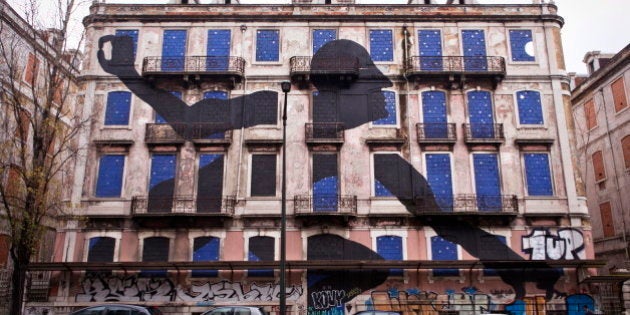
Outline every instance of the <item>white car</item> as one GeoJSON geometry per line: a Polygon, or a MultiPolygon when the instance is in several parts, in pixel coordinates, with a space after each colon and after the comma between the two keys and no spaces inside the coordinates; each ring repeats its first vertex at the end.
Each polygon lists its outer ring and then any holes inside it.
{"type": "Polygon", "coordinates": [[[202,315],[268,315],[266,311],[262,307],[246,306],[219,306],[203,313],[202,315]]]}

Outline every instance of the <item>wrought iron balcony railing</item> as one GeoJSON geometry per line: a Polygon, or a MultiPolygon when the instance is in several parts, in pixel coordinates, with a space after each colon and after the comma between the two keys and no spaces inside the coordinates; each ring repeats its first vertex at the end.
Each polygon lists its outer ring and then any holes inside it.
{"type": "Polygon", "coordinates": [[[503,124],[481,123],[469,123],[463,124],[464,130],[464,141],[467,143],[502,143],[504,140],[503,124]]]}
{"type": "Polygon", "coordinates": [[[295,213],[298,214],[320,214],[324,215],[331,214],[336,214],[355,215],[357,212],[357,196],[339,195],[299,195],[294,197],[295,213]]]}
{"type": "Polygon", "coordinates": [[[516,195],[486,195],[464,194],[458,194],[454,195],[430,195],[417,197],[414,201],[415,207],[417,214],[437,214],[460,213],[486,213],[495,214],[499,213],[508,214],[513,214],[518,213],[518,201],[516,195]]]}
{"type": "Polygon", "coordinates": [[[305,127],[306,137],[306,141],[310,143],[328,143],[326,142],[343,143],[344,141],[344,126],[342,123],[332,122],[322,122],[320,123],[306,123],[305,127]]]}
{"type": "Polygon", "coordinates": [[[182,143],[186,138],[197,142],[231,142],[232,136],[232,132],[225,123],[194,123],[190,124],[186,123],[148,123],[146,125],[145,142],[150,144],[169,143],[182,143]]]}
{"type": "Polygon", "coordinates": [[[405,72],[408,76],[444,74],[489,75],[494,75],[505,76],[506,70],[504,57],[496,56],[411,56],[405,65],[405,72]]]}
{"type": "Polygon", "coordinates": [[[206,214],[233,215],[236,202],[236,196],[226,196],[214,198],[200,196],[182,195],[176,195],[174,196],[137,196],[132,198],[131,209],[132,215],[149,215],[154,214],[158,215],[169,214],[206,214]]]}
{"type": "Polygon", "coordinates": [[[316,75],[320,74],[324,75],[331,74],[344,74],[358,76],[360,67],[359,66],[359,60],[357,57],[353,57],[341,55],[342,56],[320,57],[315,60],[310,56],[294,56],[290,58],[290,75],[299,74],[305,74],[316,75]]]}
{"type": "Polygon", "coordinates": [[[234,56],[196,56],[170,57],[150,56],[143,59],[142,74],[145,75],[186,74],[209,75],[231,75],[241,77],[244,75],[245,61],[243,58],[234,56]]]}
{"type": "Polygon", "coordinates": [[[454,143],[456,140],[456,125],[453,123],[418,123],[416,124],[418,143],[454,143]]]}

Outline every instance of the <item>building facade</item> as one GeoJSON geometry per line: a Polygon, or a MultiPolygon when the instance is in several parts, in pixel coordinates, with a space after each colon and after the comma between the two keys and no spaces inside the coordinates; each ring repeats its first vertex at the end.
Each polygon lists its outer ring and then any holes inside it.
{"type": "MultiPolygon", "coordinates": [[[[627,281],[630,277],[629,268],[630,255],[628,242],[630,213],[630,198],[627,193],[630,186],[630,113],[627,109],[628,105],[630,73],[630,47],[627,46],[615,55],[596,52],[587,53],[584,60],[588,69],[588,76],[577,79],[572,98],[578,154],[582,173],[586,184],[587,202],[593,228],[593,238],[596,257],[607,261],[606,265],[600,271],[601,279],[599,284],[601,292],[610,296],[611,309],[615,301],[621,302],[614,297],[622,296],[627,310],[630,285],[627,281]],[[625,280],[627,285],[621,285],[625,280]]],[[[621,308],[623,303],[615,306],[621,308]]]]}
{"type": "Polygon", "coordinates": [[[352,1],[294,1],[290,4],[254,5],[233,3],[149,5],[94,3],[84,21],[87,32],[83,77],[85,106],[93,113],[94,123],[80,141],[88,145],[87,158],[77,164],[72,201],[83,218],[58,233],[58,263],[32,267],[55,271],[48,303],[29,303],[61,314],[77,307],[115,301],[160,305],[168,313],[199,313],[211,305],[254,304],[278,313],[283,166],[286,170],[286,295],[289,312],[299,314],[353,314],[364,309],[393,310],[423,314],[479,314],[496,311],[524,314],[579,314],[598,305],[584,282],[594,262],[591,231],[581,182],[575,175],[569,89],[560,41],[561,19],[554,4],[508,5],[434,4],[411,0],[409,4],[357,4],[352,1]],[[283,157],[283,109],[286,104],[286,153],[283,157]],[[283,81],[292,82],[289,93],[280,89],[283,81]]]}

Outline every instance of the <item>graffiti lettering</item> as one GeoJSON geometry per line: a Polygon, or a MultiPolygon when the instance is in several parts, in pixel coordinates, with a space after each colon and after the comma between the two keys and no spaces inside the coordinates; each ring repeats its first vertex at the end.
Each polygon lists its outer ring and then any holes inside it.
{"type": "Polygon", "coordinates": [[[149,301],[159,302],[170,301],[174,298],[174,285],[170,280],[166,279],[140,278],[133,276],[124,276],[120,277],[108,275],[90,275],[85,278],[82,283],[83,293],[76,295],[76,302],[93,302],[116,301],[126,302],[149,301]]]}
{"type": "Polygon", "coordinates": [[[343,290],[325,290],[327,291],[312,292],[311,295],[314,309],[325,309],[342,306],[343,301],[341,300],[346,296],[346,292],[343,290]]]}
{"type": "Polygon", "coordinates": [[[344,312],[343,307],[338,307],[329,309],[321,310],[314,309],[313,307],[308,307],[308,315],[344,315],[344,312]]]}
{"type": "MultiPolygon", "coordinates": [[[[192,284],[189,288],[175,287],[169,279],[138,278],[137,276],[89,275],[82,282],[83,292],[76,296],[76,302],[107,302],[172,301],[207,302],[211,303],[224,302],[279,301],[279,285],[269,283],[261,285],[251,284],[247,290],[242,284],[235,282],[222,281],[213,283],[192,284]]],[[[296,301],[303,295],[303,288],[299,285],[287,286],[286,293],[287,301],[296,301]]]]}
{"type": "Polygon", "coordinates": [[[553,235],[548,229],[540,228],[536,228],[528,235],[522,237],[522,248],[524,252],[530,254],[530,260],[543,260],[548,259],[555,260],[564,259],[569,260],[584,259],[584,240],[581,231],[571,228],[558,229],[557,235],[553,235]]]}

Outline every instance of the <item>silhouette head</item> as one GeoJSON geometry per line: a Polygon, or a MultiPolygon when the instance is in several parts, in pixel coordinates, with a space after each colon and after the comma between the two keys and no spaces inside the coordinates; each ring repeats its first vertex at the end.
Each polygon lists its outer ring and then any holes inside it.
{"type": "Polygon", "coordinates": [[[315,101],[315,106],[328,106],[335,104],[338,115],[338,121],[344,123],[346,130],[382,118],[387,117],[388,113],[385,107],[386,103],[381,89],[392,87],[392,82],[377,68],[367,50],[359,44],[350,40],[334,40],[321,47],[314,55],[311,62],[311,79],[316,88],[320,91],[332,91],[336,98],[336,102],[319,102],[315,101]],[[322,75],[327,73],[335,73],[335,75],[322,75]]]}

